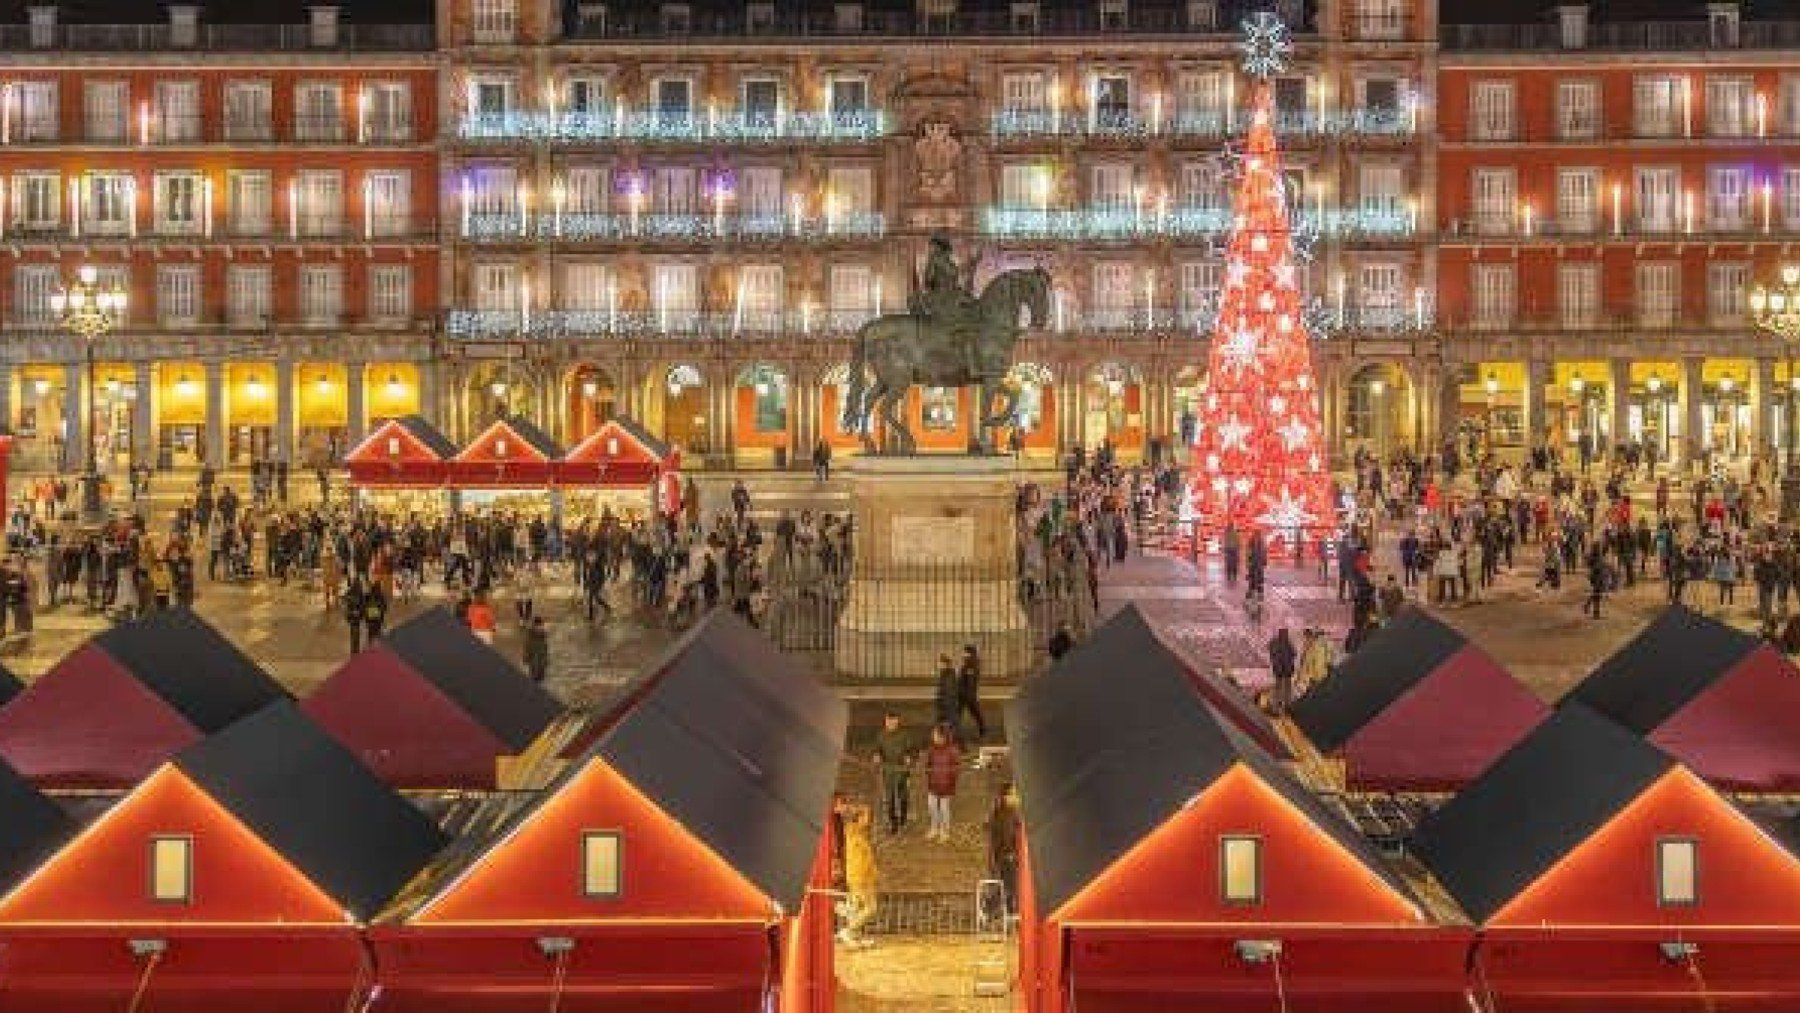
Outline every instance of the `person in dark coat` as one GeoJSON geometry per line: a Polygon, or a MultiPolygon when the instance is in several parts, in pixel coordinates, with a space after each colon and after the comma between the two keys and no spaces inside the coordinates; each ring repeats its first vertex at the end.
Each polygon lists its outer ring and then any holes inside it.
{"type": "Polygon", "coordinates": [[[1067,621],[1058,622],[1056,630],[1049,639],[1048,652],[1053,662],[1059,660],[1071,650],[1075,643],[1067,621]]]}
{"type": "Polygon", "coordinates": [[[350,636],[350,653],[354,655],[362,650],[363,623],[365,600],[372,586],[364,575],[356,575],[350,582],[343,594],[343,609],[350,636]]]}
{"type": "Polygon", "coordinates": [[[1018,912],[1018,879],[1020,860],[1020,816],[1016,790],[1011,783],[1006,783],[996,795],[987,824],[989,874],[1003,884],[1005,910],[1009,916],[1018,912]]]}
{"type": "Polygon", "coordinates": [[[364,622],[367,642],[371,643],[380,638],[384,627],[388,609],[387,598],[380,584],[364,579],[367,583],[367,590],[363,601],[362,616],[364,622]]]}
{"type": "Polygon", "coordinates": [[[961,736],[958,726],[960,705],[959,674],[949,654],[940,654],[934,694],[934,724],[951,728],[959,740],[961,736]]]}
{"type": "Polygon", "coordinates": [[[525,630],[523,642],[523,661],[528,673],[533,681],[540,684],[544,682],[547,676],[549,665],[549,643],[546,625],[543,616],[535,616],[525,630]]]}
{"type": "Polygon", "coordinates": [[[1287,628],[1283,627],[1278,629],[1268,644],[1269,662],[1274,684],[1270,705],[1275,714],[1283,714],[1291,696],[1297,658],[1297,653],[1287,628]]]}
{"type": "Polygon", "coordinates": [[[975,724],[977,741],[986,737],[986,725],[979,698],[981,670],[979,654],[975,644],[969,643],[964,646],[962,659],[957,674],[957,710],[955,716],[955,725],[960,726],[960,718],[965,711],[971,715],[975,724]]]}

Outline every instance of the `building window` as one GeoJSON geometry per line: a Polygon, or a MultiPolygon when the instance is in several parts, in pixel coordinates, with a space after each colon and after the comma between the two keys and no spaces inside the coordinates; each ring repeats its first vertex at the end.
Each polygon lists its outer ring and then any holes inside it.
{"type": "Polygon", "coordinates": [[[267,325],[271,318],[270,304],[271,274],[269,267],[253,265],[231,265],[227,271],[227,319],[231,326],[241,328],[259,328],[267,325]]]}
{"type": "Polygon", "coordinates": [[[1218,305],[1223,276],[1223,264],[1221,260],[1215,260],[1184,262],[1180,267],[1181,324],[1185,327],[1202,328],[1210,326],[1218,305]]]}
{"type": "Polygon", "coordinates": [[[1091,185],[1089,204],[1093,209],[1116,211],[1130,210],[1133,206],[1135,174],[1135,167],[1129,163],[1102,163],[1092,166],[1090,175],[1091,185]]]}
{"type": "Polygon", "coordinates": [[[341,90],[338,84],[330,82],[305,82],[297,85],[295,111],[295,138],[301,141],[334,142],[343,140],[341,90]]]}
{"type": "Polygon", "coordinates": [[[616,308],[616,292],[611,268],[605,263],[589,261],[567,261],[561,264],[561,283],[559,287],[559,301],[561,309],[575,311],[601,311],[616,308]]]}
{"type": "Polygon", "coordinates": [[[228,213],[231,233],[241,236],[262,236],[268,234],[271,226],[272,210],[272,175],[266,170],[234,170],[227,175],[228,213]]]}
{"type": "Polygon", "coordinates": [[[670,124],[686,124],[693,114],[693,82],[686,78],[661,78],[654,83],[653,92],[654,109],[664,122],[670,124]]]}
{"type": "Polygon", "coordinates": [[[367,202],[368,230],[372,236],[383,237],[401,236],[407,234],[410,218],[409,174],[402,171],[374,171],[365,176],[365,198],[367,202]]]}
{"type": "Polygon", "coordinates": [[[851,115],[865,113],[870,109],[869,94],[869,83],[867,78],[859,76],[833,76],[827,82],[829,107],[831,112],[838,115],[851,115]]]}
{"type": "Polygon", "coordinates": [[[781,104],[779,82],[772,78],[757,77],[744,79],[741,85],[740,110],[747,126],[764,129],[773,129],[779,116],[781,104]]]}
{"type": "Polygon", "coordinates": [[[1356,15],[1357,19],[1357,38],[1363,40],[1398,40],[1404,38],[1405,26],[1405,13],[1402,0],[1358,0],[1356,15]]]}
{"type": "Polygon", "coordinates": [[[1706,104],[1709,134],[1720,137],[1746,137],[1751,135],[1755,127],[1755,97],[1752,78],[1747,77],[1709,77],[1706,82],[1706,104]]]}
{"type": "Polygon", "coordinates": [[[582,896],[589,898],[616,898],[622,893],[622,832],[615,830],[598,831],[591,830],[581,833],[582,896]]]}
{"type": "Polygon", "coordinates": [[[1787,166],[1782,171],[1781,185],[1782,195],[1782,210],[1783,220],[1789,229],[1800,228],[1800,166],[1787,166]]]}
{"type": "Polygon", "coordinates": [[[661,167],[655,170],[652,177],[652,202],[657,214],[672,216],[685,216],[695,214],[698,206],[698,173],[693,167],[661,167]]]}
{"type": "Polygon", "coordinates": [[[374,265],[369,268],[369,300],[368,315],[373,322],[394,323],[406,321],[411,314],[411,269],[404,265],[374,265]]]}
{"type": "Polygon", "coordinates": [[[1225,905],[1246,906],[1261,904],[1263,896],[1262,840],[1258,837],[1243,835],[1228,835],[1220,837],[1220,874],[1221,900],[1225,905]]]}
{"type": "Polygon", "coordinates": [[[784,433],[788,423],[788,380],[783,372],[766,364],[758,364],[744,371],[740,378],[740,384],[751,387],[754,431],[758,433],[784,433]]]}
{"type": "Polygon", "coordinates": [[[53,173],[35,172],[14,174],[10,192],[11,204],[10,217],[16,227],[33,231],[55,230],[60,220],[60,177],[53,173]]]}
{"type": "Polygon", "coordinates": [[[1402,292],[1402,272],[1398,264],[1379,263],[1363,265],[1360,276],[1359,304],[1363,314],[1363,322],[1371,326],[1392,326],[1402,321],[1405,309],[1402,292]]]}
{"type": "Polygon", "coordinates": [[[127,82],[116,80],[86,81],[84,88],[84,123],[86,139],[93,142],[122,142],[128,139],[129,122],[127,82]]]}
{"type": "Polygon", "coordinates": [[[1556,219],[1560,230],[1567,233],[1585,233],[1594,231],[1599,226],[1598,201],[1599,175],[1598,169],[1579,168],[1558,170],[1556,219]]]}
{"type": "Polygon", "coordinates": [[[1708,173],[1708,218],[1713,229],[1724,231],[1740,231],[1748,228],[1750,221],[1750,186],[1749,169],[1738,166],[1715,166],[1708,173]]]}
{"type": "Polygon", "coordinates": [[[1690,838],[1659,838],[1656,842],[1657,901],[1660,907],[1693,906],[1698,905],[1698,841],[1690,838]]]}
{"type": "MultiPolygon", "coordinates": [[[[784,193],[782,170],[775,166],[755,166],[745,168],[740,177],[737,196],[739,210],[743,217],[779,231],[784,215],[783,199],[784,193]]],[[[842,180],[834,180],[830,187],[834,194],[838,192],[835,183],[842,180]]]]}
{"type": "Polygon", "coordinates": [[[1676,319],[1679,303],[1679,264],[1670,262],[1652,262],[1637,264],[1637,294],[1640,323],[1645,326],[1659,327],[1672,325],[1676,319]]]}
{"type": "Polygon", "coordinates": [[[50,265],[21,265],[14,268],[14,290],[13,311],[16,322],[25,325],[49,324],[53,316],[51,305],[52,295],[61,287],[61,278],[57,267],[50,265]]]}
{"type": "Polygon", "coordinates": [[[873,171],[867,167],[856,166],[852,167],[832,167],[827,174],[827,193],[837,213],[858,216],[871,214],[874,209],[874,191],[873,171]]]}
{"type": "Polygon", "coordinates": [[[1800,74],[1786,74],[1781,79],[1780,85],[1781,133],[1791,137],[1800,135],[1800,74]]]}
{"type": "Polygon", "coordinates": [[[691,324],[689,317],[698,310],[699,302],[698,271],[696,265],[689,263],[661,263],[654,266],[652,277],[654,286],[653,305],[659,316],[660,326],[681,327],[691,324]]]}
{"type": "Polygon", "coordinates": [[[510,77],[488,76],[472,79],[468,87],[472,114],[485,117],[502,117],[516,109],[516,81],[510,77]]]}
{"type": "Polygon", "coordinates": [[[343,196],[342,173],[337,170],[305,170],[297,176],[299,231],[303,237],[334,237],[340,232],[343,219],[343,196]]]}
{"type": "Polygon", "coordinates": [[[1134,272],[1133,265],[1128,262],[1100,262],[1093,266],[1093,297],[1094,317],[1093,324],[1103,329],[1122,329],[1130,326],[1135,287],[1133,283],[1134,272]]]}
{"type": "Polygon", "coordinates": [[[364,88],[360,114],[363,118],[363,132],[366,140],[381,142],[394,142],[410,140],[412,136],[411,103],[410,83],[401,81],[372,82],[364,88]]]}
{"type": "Polygon", "coordinates": [[[510,44],[515,40],[518,12],[517,0],[471,0],[471,27],[472,41],[478,44],[510,44]]]}
{"type": "Polygon", "coordinates": [[[921,391],[921,420],[924,430],[934,432],[954,432],[958,423],[958,388],[926,386],[921,391]]]}
{"type": "Polygon", "coordinates": [[[1471,136],[1473,140],[1496,141],[1513,140],[1515,127],[1515,87],[1512,81],[1480,80],[1471,84],[1471,136]]]}
{"type": "Polygon", "coordinates": [[[833,330],[844,330],[861,324],[870,315],[873,305],[873,274],[866,265],[840,265],[831,266],[829,278],[829,308],[832,316],[831,325],[833,330]]]}
{"type": "Polygon", "coordinates": [[[158,172],[154,179],[154,212],[156,233],[164,235],[197,235],[203,230],[203,180],[198,174],[183,172],[158,172]]]}
{"type": "Polygon", "coordinates": [[[1639,137],[1672,137],[1685,129],[1688,97],[1684,78],[1672,75],[1644,75],[1634,79],[1634,130],[1639,137]]]}
{"type": "Polygon", "coordinates": [[[508,165],[487,165],[474,168],[467,177],[468,212],[473,216],[509,216],[516,213],[515,202],[518,196],[516,168],[508,165]]]}
{"type": "Polygon", "coordinates": [[[1558,270],[1558,300],[1563,326],[1576,329],[1591,327],[1597,323],[1599,315],[1599,272],[1597,264],[1562,264],[1558,270]]]}
{"type": "Polygon", "coordinates": [[[235,80],[226,82],[224,89],[224,134],[226,140],[262,142],[272,140],[272,86],[268,80],[235,80]]]}
{"type": "Polygon", "coordinates": [[[1182,163],[1178,182],[1180,207],[1201,210],[1221,210],[1227,207],[1226,189],[1219,164],[1213,161],[1190,161],[1182,163]]]}
{"type": "Polygon", "coordinates": [[[744,265],[739,270],[737,301],[737,322],[747,329],[758,331],[771,331],[780,327],[783,302],[783,273],[781,265],[744,265]]]}
{"type": "Polygon", "coordinates": [[[1486,234],[1503,234],[1512,230],[1515,206],[1515,175],[1512,167],[1500,168],[1476,168],[1473,173],[1474,218],[1477,231],[1486,234]]]}
{"type": "Polygon", "coordinates": [[[517,264],[509,262],[485,262],[475,264],[472,269],[472,291],[476,310],[494,312],[514,312],[518,309],[519,269],[517,264]]]}
{"type": "MultiPolygon", "coordinates": [[[[1359,171],[1359,202],[1361,211],[1366,214],[1396,214],[1400,212],[1405,193],[1405,187],[1403,167],[1399,164],[1383,162],[1363,163],[1359,171]]],[[[1290,191],[1290,202],[1298,203],[1305,194],[1302,188],[1298,191],[1290,191]]]]}
{"type": "Polygon", "coordinates": [[[1715,263],[1708,266],[1708,297],[1710,317],[1715,324],[1740,324],[1746,318],[1749,283],[1749,267],[1741,263],[1715,263]]]}
{"type": "Polygon", "coordinates": [[[1130,124],[1132,120],[1131,93],[1130,78],[1121,74],[1100,74],[1093,79],[1091,100],[1100,126],[1120,129],[1130,124]]]}
{"type": "Polygon", "coordinates": [[[1042,72],[1006,73],[1001,82],[1002,111],[1009,113],[1038,113],[1047,111],[1049,107],[1046,85],[1046,77],[1042,72]]]}
{"type": "Polygon", "coordinates": [[[199,288],[200,282],[198,268],[190,265],[162,265],[157,268],[157,298],[158,318],[164,326],[182,326],[195,324],[199,318],[200,300],[199,288]]]}
{"type": "Polygon", "coordinates": [[[149,894],[152,901],[168,903],[187,903],[192,902],[194,841],[188,836],[153,836],[149,843],[149,894]]]}
{"type": "Polygon", "coordinates": [[[1679,169],[1672,167],[1639,167],[1636,171],[1636,194],[1640,230],[1647,232],[1674,232],[1679,226],[1681,193],[1679,169]]]}
{"type": "Polygon", "coordinates": [[[1600,86],[1598,81],[1590,79],[1562,81],[1558,83],[1557,100],[1558,133],[1560,138],[1567,140],[1591,139],[1599,136],[1601,132],[1600,86]]]}
{"type": "Polygon", "coordinates": [[[11,86],[17,96],[15,108],[21,117],[15,127],[20,131],[19,140],[30,142],[55,141],[59,135],[60,110],[56,83],[52,81],[24,81],[15,83],[11,86]]]}
{"type": "Polygon", "coordinates": [[[156,123],[159,139],[165,143],[191,143],[201,138],[201,118],[199,96],[199,82],[194,80],[162,80],[155,83],[156,123]]]}
{"type": "Polygon", "coordinates": [[[342,268],[335,265],[306,265],[301,268],[300,283],[300,308],[303,323],[310,326],[330,326],[338,324],[342,315],[342,268]]]}
{"type": "Polygon", "coordinates": [[[1197,125],[1209,124],[1217,120],[1221,128],[1226,99],[1225,73],[1217,71],[1189,71],[1181,73],[1178,79],[1177,112],[1181,120],[1197,125]]]}
{"type": "Polygon", "coordinates": [[[607,166],[593,165],[573,165],[567,169],[564,179],[564,192],[565,210],[569,213],[581,215],[605,214],[609,210],[610,194],[610,174],[607,166]]]}
{"type": "Polygon", "coordinates": [[[1478,264],[1473,266],[1473,295],[1474,325],[1483,328],[1504,327],[1512,322],[1515,304],[1515,274],[1512,264],[1478,264]]]}
{"type": "Polygon", "coordinates": [[[135,213],[135,180],[129,173],[107,172],[90,174],[87,178],[86,206],[82,215],[84,231],[99,235],[124,235],[130,230],[135,213]]]}

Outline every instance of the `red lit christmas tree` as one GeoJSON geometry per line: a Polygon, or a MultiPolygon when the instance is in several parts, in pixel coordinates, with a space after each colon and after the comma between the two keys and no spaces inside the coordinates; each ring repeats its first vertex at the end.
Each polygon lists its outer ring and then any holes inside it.
{"type": "Polygon", "coordinates": [[[1194,520],[1205,537],[1216,538],[1230,523],[1247,536],[1253,529],[1284,541],[1298,530],[1312,535],[1336,525],[1317,392],[1278,146],[1273,127],[1273,100],[1269,76],[1281,68],[1288,46],[1283,25],[1267,14],[1246,24],[1246,70],[1260,78],[1253,91],[1252,110],[1234,203],[1225,274],[1209,357],[1208,383],[1192,448],[1184,513],[1194,520]]]}

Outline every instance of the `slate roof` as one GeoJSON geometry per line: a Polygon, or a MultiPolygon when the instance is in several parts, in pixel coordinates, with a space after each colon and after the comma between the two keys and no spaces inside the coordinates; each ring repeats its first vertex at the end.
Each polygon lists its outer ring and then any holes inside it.
{"type": "Polygon", "coordinates": [[[1241,763],[1405,898],[1413,895],[1364,837],[1334,814],[1202,698],[1168,648],[1160,643],[1148,653],[1139,632],[1144,620],[1129,606],[1044,674],[1028,682],[1007,706],[1006,721],[1037,893],[1043,912],[1052,913],[1229,771],[1241,763]]]}
{"type": "Polygon", "coordinates": [[[1468,643],[1460,633],[1417,608],[1408,607],[1342,662],[1331,678],[1316,684],[1289,707],[1288,714],[1315,745],[1325,753],[1337,750],[1389,705],[1433,673],[1468,643]]]}
{"type": "Polygon", "coordinates": [[[385,633],[377,645],[393,653],[515,752],[525,749],[562,711],[562,705],[494,650],[477,639],[447,608],[440,606],[424,612],[385,633]]]}
{"type": "Polygon", "coordinates": [[[8,889],[54,854],[77,830],[77,822],[64,810],[43,794],[9,765],[0,759],[0,892],[8,889]]]}
{"type": "MultiPolygon", "coordinates": [[[[607,423],[620,429],[643,446],[647,452],[659,460],[666,459],[671,451],[670,445],[655,436],[634,419],[622,416],[614,416],[607,423]]],[[[600,430],[596,430],[595,436],[604,429],[604,424],[600,430]]]]}
{"type": "Polygon", "coordinates": [[[435,823],[369,772],[351,753],[316,726],[289,701],[271,705],[180,753],[173,762],[180,770],[357,919],[364,921],[423,867],[448,842],[435,823]]]}
{"type": "Polygon", "coordinates": [[[1649,734],[1762,644],[1761,640],[1680,605],[1668,607],[1641,632],[1604,661],[1564,697],[1564,701],[1579,702],[1642,736],[1649,734]]]}
{"type": "Polygon", "coordinates": [[[1477,923],[1488,919],[1599,830],[1676,764],[1675,760],[1622,727],[1581,704],[1564,705],[1472,784],[1422,821],[1411,840],[1413,849],[1477,923]]]}
{"type": "Polygon", "coordinates": [[[454,442],[421,416],[416,414],[410,414],[392,420],[398,425],[407,431],[410,435],[432,451],[440,458],[447,460],[455,456],[458,450],[454,442]]]}
{"type": "Polygon", "coordinates": [[[111,657],[203,734],[217,731],[271,703],[293,699],[286,690],[237,647],[188,608],[160,610],[140,620],[120,624],[92,638],[91,643],[111,657]]]}

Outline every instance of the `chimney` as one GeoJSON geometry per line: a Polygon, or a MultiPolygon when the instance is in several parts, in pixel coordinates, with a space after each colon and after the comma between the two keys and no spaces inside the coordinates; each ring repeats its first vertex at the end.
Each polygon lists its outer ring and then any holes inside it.
{"type": "Polygon", "coordinates": [[[32,48],[54,48],[56,44],[58,21],[58,7],[53,4],[34,4],[28,8],[29,14],[29,43],[32,48]]]}
{"type": "Polygon", "coordinates": [[[1558,16],[1561,48],[1571,50],[1585,49],[1587,45],[1589,18],[1589,6],[1585,3],[1560,5],[1555,8],[1558,16]]]}
{"type": "Polygon", "coordinates": [[[339,45],[339,21],[340,7],[334,4],[309,5],[309,42],[313,48],[334,48],[339,45]]]}
{"type": "Polygon", "coordinates": [[[194,48],[198,42],[198,20],[200,8],[197,4],[177,3],[168,5],[168,13],[171,45],[178,48],[194,48]]]}

